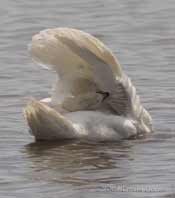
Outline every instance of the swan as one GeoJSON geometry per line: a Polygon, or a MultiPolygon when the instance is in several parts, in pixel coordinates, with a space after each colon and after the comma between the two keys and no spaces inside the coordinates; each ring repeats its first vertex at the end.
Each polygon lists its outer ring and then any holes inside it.
{"type": "Polygon", "coordinates": [[[35,140],[52,140],[75,139],[82,139],[94,141],[116,141],[133,137],[145,133],[150,133],[152,130],[152,119],[149,113],[142,105],[134,87],[130,79],[122,69],[117,59],[109,48],[96,38],[88,33],[76,29],[64,28],[45,29],[33,36],[29,49],[32,59],[38,63],[52,69],[56,72],[57,76],[50,98],[45,98],[40,100],[32,99],[26,106],[24,110],[24,115],[29,126],[31,135],[35,136],[35,140]]]}

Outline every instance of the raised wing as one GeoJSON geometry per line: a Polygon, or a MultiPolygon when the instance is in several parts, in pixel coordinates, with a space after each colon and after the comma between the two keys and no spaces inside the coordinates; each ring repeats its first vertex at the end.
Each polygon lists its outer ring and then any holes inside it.
{"type": "Polygon", "coordinates": [[[131,109],[131,99],[129,93],[126,88],[129,85],[125,85],[125,79],[123,82],[123,73],[119,64],[117,60],[109,49],[100,41],[94,37],[87,33],[78,30],[67,28],[58,28],[54,29],[48,29],[40,32],[40,33],[33,36],[31,45],[30,52],[35,60],[44,64],[49,65],[58,73],[59,79],[56,84],[55,89],[53,96],[53,100],[58,100],[61,96],[63,100],[67,96],[73,95],[75,96],[80,94],[98,90],[111,93],[108,103],[118,114],[122,115],[126,115],[131,109]]]}
{"type": "Polygon", "coordinates": [[[75,95],[77,90],[82,90],[85,89],[81,87],[82,83],[87,85],[87,82],[92,85],[96,84],[97,87],[105,91],[115,88],[115,76],[121,76],[122,73],[121,68],[118,62],[110,50],[100,41],[94,37],[87,33],[78,30],[67,28],[57,28],[55,29],[49,29],[42,31],[34,36],[33,35],[32,42],[30,48],[30,52],[33,58],[37,61],[41,63],[46,65],[50,65],[57,73],[64,86],[64,88],[68,86],[75,95]],[[79,84],[79,86],[76,85],[79,84]]]}
{"type": "Polygon", "coordinates": [[[140,123],[141,130],[145,131],[149,131],[150,126],[151,118],[148,112],[144,109],[140,103],[139,96],[136,95],[136,91],[129,78],[123,73],[117,60],[110,50],[101,42],[97,39],[89,34],[78,30],[67,28],[58,28],[54,29],[49,29],[42,31],[34,36],[33,36],[31,45],[30,46],[30,53],[35,60],[45,65],[49,65],[57,72],[59,79],[56,84],[54,90],[55,90],[53,95],[52,100],[59,101],[60,98],[64,100],[68,96],[73,96],[77,98],[82,95],[84,95],[89,92],[98,93],[98,91],[109,92],[109,96],[106,102],[117,114],[122,115],[129,116],[140,123]]]}

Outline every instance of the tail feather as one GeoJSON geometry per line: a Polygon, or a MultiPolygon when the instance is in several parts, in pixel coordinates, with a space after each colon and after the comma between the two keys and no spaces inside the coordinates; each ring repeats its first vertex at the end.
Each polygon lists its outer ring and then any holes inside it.
{"type": "Polygon", "coordinates": [[[75,138],[76,134],[74,129],[72,123],[63,116],[54,110],[38,101],[34,100],[32,100],[27,106],[24,110],[24,114],[29,126],[31,130],[32,135],[34,136],[36,140],[47,140],[66,139],[70,139],[75,138]]]}

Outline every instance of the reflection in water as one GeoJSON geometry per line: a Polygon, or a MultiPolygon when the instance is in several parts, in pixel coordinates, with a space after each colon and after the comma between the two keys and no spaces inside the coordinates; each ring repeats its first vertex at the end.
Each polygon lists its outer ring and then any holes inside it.
{"type": "Polygon", "coordinates": [[[132,142],[128,141],[121,142],[115,143],[95,143],[72,141],[60,142],[62,143],[54,142],[39,142],[30,144],[26,146],[27,157],[32,161],[33,165],[33,176],[44,179],[49,180],[55,181],[63,183],[70,183],[74,185],[80,185],[96,183],[107,182],[111,182],[115,180],[119,181],[124,177],[127,172],[128,167],[128,163],[125,163],[126,161],[131,160],[132,150],[132,142]],[[114,168],[115,170],[115,175],[114,172],[114,168]]]}

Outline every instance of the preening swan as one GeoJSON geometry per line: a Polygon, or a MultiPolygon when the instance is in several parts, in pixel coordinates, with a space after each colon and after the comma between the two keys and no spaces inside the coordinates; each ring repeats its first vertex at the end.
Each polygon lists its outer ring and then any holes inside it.
{"type": "Polygon", "coordinates": [[[67,28],[46,29],[33,36],[31,44],[29,48],[30,53],[35,61],[52,68],[57,74],[57,79],[53,89],[53,92],[50,98],[41,99],[40,101],[33,99],[27,106],[24,111],[26,119],[30,128],[30,132],[34,136],[36,140],[48,140],[81,138],[96,141],[106,141],[126,139],[142,133],[148,133],[152,131],[152,125],[151,116],[141,104],[135,88],[128,77],[123,71],[119,63],[114,55],[101,41],[87,33],[79,30],[67,28]]]}

